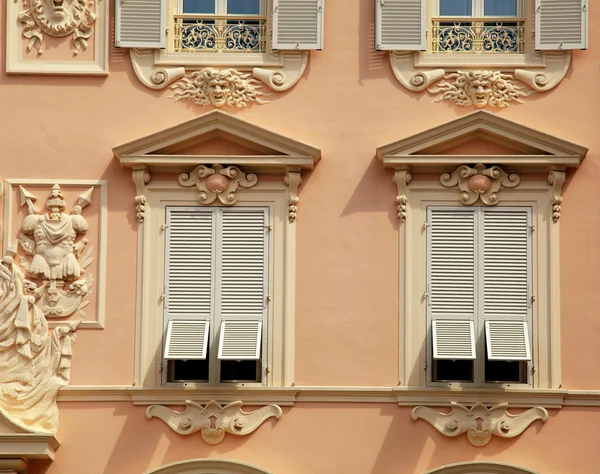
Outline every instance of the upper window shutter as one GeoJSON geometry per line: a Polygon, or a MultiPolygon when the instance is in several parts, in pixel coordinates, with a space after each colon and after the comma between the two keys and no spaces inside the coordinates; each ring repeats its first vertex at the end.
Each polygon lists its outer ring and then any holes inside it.
{"type": "Polygon", "coordinates": [[[280,50],[319,50],[323,48],[323,0],[273,0],[273,49],[280,50]]]}
{"type": "Polygon", "coordinates": [[[261,347],[262,325],[262,321],[232,320],[224,320],[221,324],[221,329],[219,343],[218,359],[223,360],[259,360],[261,347]]]}
{"type": "Polygon", "coordinates": [[[489,360],[493,360],[514,361],[518,360],[531,361],[531,354],[527,322],[523,321],[497,321],[485,320],[487,356],[489,360]]]}
{"type": "Polygon", "coordinates": [[[119,47],[142,48],[166,48],[166,0],[115,0],[115,45],[119,47]]]}
{"type": "Polygon", "coordinates": [[[426,47],[426,0],[375,0],[375,18],[376,50],[419,50],[424,51],[426,47]]]}
{"type": "Polygon", "coordinates": [[[476,359],[476,352],[474,330],[474,324],[472,320],[432,320],[433,350],[433,359],[449,359],[453,360],[472,359],[476,359]]]}
{"type": "Polygon", "coordinates": [[[165,346],[164,359],[186,360],[201,359],[206,359],[208,341],[209,325],[209,321],[205,320],[172,320],[168,322],[165,346]]]}
{"type": "Polygon", "coordinates": [[[535,50],[556,50],[587,49],[587,39],[588,13],[587,0],[536,0],[535,23],[535,50]]]}

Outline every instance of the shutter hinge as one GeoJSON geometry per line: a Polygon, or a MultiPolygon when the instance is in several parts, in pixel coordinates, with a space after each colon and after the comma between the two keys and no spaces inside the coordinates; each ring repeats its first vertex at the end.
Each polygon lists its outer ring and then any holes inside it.
{"type": "Polygon", "coordinates": [[[536,228],[535,225],[529,225],[528,228],[533,232],[535,232],[536,228]]]}
{"type": "Polygon", "coordinates": [[[426,362],[423,367],[423,370],[427,370],[428,366],[428,365],[426,362]]]}
{"type": "Polygon", "coordinates": [[[430,224],[426,221],[423,223],[422,230],[425,230],[430,227],[430,224]]]}
{"type": "Polygon", "coordinates": [[[162,231],[166,231],[164,230],[168,229],[169,226],[165,223],[164,223],[160,226],[160,230],[162,231]]]}
{"type": "Polygon", "coordinates": [[[264,228],[270,230],[268,231],[272,231],[272,225],[268,224],[270,225],[265,225],[264,228]]]}
{"type": "Polygon", "coordinates": [[[430,292],[430,288],[429,285],[426,285],[426,288],[424,293],[423,294],[423,299],[427,300],[427,304],[429,305],[430,292]]]}
{"type": "Polygon", "coordinates": [[[272,300],[272,296],[271,295],[267,295],[266,297],[266,301],[269,302],[273,301],[272,300]]]}
{"type": "Polygon", "coordinates": [[[162,363],[161,365],[159,365],[158,369],[159,373],[162,373],[163,369],[162,363]]]}
{"type": "Polygon", "coordinates": [[[163,302],[164,302],[166,298],[165,299],[165,294],[163,293],[161,293],[160,297],[160,301],[163,302]]]}
{"type": "Polygon", "coordinates": [[[168,35],[169,33],[169,28],[166,28],[165,30],[165,34],[168,35]]]}

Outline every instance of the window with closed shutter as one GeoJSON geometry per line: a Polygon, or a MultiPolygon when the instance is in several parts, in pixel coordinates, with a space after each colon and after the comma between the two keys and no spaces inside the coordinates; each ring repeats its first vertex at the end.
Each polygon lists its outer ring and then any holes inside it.
{"type": "Polygon", "coordinates": [[[167,216],[165,238],[165,306],[164,382],[260,382],[266,358],[266,346],[263,342],[267,324],[268,282],[268,250],[269,214],[267,208],[237,207],[233,208],[211,207],[166,207],[167,216]]]}
{"type": "Polygon", "coordinates": [[[429,353],[430,379],[432,383],[464,382],[479,385],[486,383],[527,383],[527,362],[532,361],[531,352],[532,286],[531,257],[532,208],[500,207],[496,208],[428,207],[427,212],[427,323],[430,330],[429,353]]]}

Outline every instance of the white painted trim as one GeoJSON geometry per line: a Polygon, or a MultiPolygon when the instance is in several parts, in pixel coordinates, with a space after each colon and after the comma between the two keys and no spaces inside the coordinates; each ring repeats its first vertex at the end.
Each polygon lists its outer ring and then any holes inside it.
{"type": "Polygon", "coordinates": [[[270,472],[248,464],[230,460],[212,459],[198,459],[196,460],[181,461],[150,470],[145,474],[271,474],[270,472]]]}
{"type": "Polygon", "coordinates": [[[516,466],[503,463],[475,461],[464,462],[448,465],[430,470],[423,474],[538,474],[537,472],[516,466]]]}
{"type": "MultiPolygon", "coordinates": [[[[16,244],[16,234],[13,234],[11,214],[13,187],[21,185],[46,185],[51,186],[57,183],[64,186],[83,187],[99,187],[100,195],[99,230],[95,256],[98,272],[93,276],[95,280],[96,308],[97,316],[95,321],[84,320],[79,324],[79,329],[105,329],[106,277],[107,235],[108,209],[108,180],[96,180],[50,179],[44,178],[42,179],[6,179],[4,215],[5,224],[4,241],[4,249],[7,249],[10,244],[16,244]]],[[[62,320],[49,318],[48,323],[50,328],[61,326],[67,326],[71,320],[62,320]]]]}
{"type": "Polygon", "coordinates": [[[45,74],[68,75],[93,75],[106,76],[109,72],[109,0],[97,0],[95,13],[96,19],[93,26],[94,32],[94,61],[56,61],[44,60],[42,56],[32,60],[27,60],[23,58],[22,28],[18,21],[18,16],[23,9],[22,0],[12,0],[7,3],[6,55],[6,74],[45,74]]]}

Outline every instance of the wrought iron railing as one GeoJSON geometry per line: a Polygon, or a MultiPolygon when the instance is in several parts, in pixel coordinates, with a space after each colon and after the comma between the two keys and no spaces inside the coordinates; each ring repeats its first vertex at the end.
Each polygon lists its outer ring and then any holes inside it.
{"type": "Polygon", "coordinates": [[[234,52],[261,53],[266,51],[266,17],[216,16],[201,16],[190,14],[179,14],[174,16],[175,23],[174,28],[174,52],[234,52]]]}
{"type": "Polygon", "coordinates": [[[441,54],[456,53],[511,53],[522,54],[524,50],[524,30],[525,20],[520,18],[445,18],[434,18],[432,28],[432,52],[441,54]]]}

